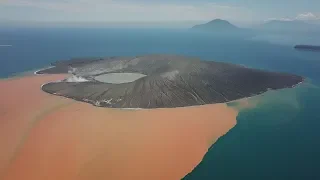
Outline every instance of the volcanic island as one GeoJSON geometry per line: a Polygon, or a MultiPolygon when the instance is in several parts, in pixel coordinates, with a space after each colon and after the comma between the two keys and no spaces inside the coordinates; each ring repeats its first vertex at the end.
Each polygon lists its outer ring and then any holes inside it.
{"type": "Polygon", "coordinates": [[[50,83],[43,85],[42,88],[45,92],[70,98],[80,101],[87,102],[97,106],[113,108],[140,108],[144,109],[184,107],[228,102],[260,94],[272,89],[273,90],[292,87],[304,80],[301,76],[282,73],[269,72],[226,63],[210,61],[202,61],[198,58],[168,55],[148,55],[150,56],[130,57],[116,57],[92,59],[75,59],[67,61],[62,61],[54,63],[52,68],[37,72],[39,74],[45,74],[68,73],[73,75],[64,81],[50,83]]]}
{"type": "Polygon", "coordinates": [[[202,160],[210,147],[222,136],[235,126],[238,109],[228,105],[226,102],[237,100],[246,102],[247,97],[258,95],[272,89],[292,88],[303,81],[303,77],[291,74],[271,72],[248,68],[243,66],[211,61],[202,61],[198,58],[169,55],[148,55],[135,57],[115,57],[74,59],[52,63],[52,67],[38,71],[34,75],[0,80],[0,179],[9,180],[31,179],[36,180],[84,180],[99,179],[122,180],[132,179],[137,180],[151,179],[156,180],[177,180],[182,178],[192,171],[202,160]]]}

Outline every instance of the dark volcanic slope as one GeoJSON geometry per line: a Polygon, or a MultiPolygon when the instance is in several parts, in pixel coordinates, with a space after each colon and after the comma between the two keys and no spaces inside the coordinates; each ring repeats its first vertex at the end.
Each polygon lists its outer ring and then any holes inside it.
{"type": "MultiPolygon", "coordinates": [[[[65,68],[65,72],[71,73],[75,76],[85,78],[89,80],[88,82],[65,82],[50,83],[43,86],[43,90],[49,93],[63,96],[77,100],[87,102],[97,106],[120,108],[167,108],[219,103],[230,101],[263,93],[270,89],[278,89],[291,87],[303,81],[302,77],[290,74],[269,72],[247,68],[241,66],[217,62],[200,61],[199,59],[179,56],[159,55],[149,55],[151,56],[133,57],[115,57],[90,60],[82,62],[74,60],[56,64],[58,68],[57,72],[61,74],[61,69],[65,68]],[[95,81],[94,77],[98,75],[110,73],[120,73],[122,72],[130,72],[145,74],[146,76],[133,82],[120,84],[111,84],[95,81]]],[[[41,71],[41,73],[55,73],[54,69],[41,71]]]]}

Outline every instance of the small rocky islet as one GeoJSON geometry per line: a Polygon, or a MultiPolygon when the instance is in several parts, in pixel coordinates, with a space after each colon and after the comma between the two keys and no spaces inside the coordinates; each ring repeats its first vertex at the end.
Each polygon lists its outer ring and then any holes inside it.
{"type": "Polygon", "coordinates": [[[276,90],[276,89],[291,88],[300,83],[305,79],[301,76],[285,73],[267,71],[249,68],[239,65],[227,63],[211,61],[203,61],[194,57],[187,57],[175,55],[145,55],[147,56],[127,57],[115,57],[74,59],[54,62],[51,68],[38,71],[37,74],[54,74],[67,73],[72,76],[62,81],[48,83],[42,86],[42,90],[48,93],[65,97],[84,102],[90,103],[96,106],[114,108],[141,108],[145,109],[160,108],[168,108],[183,107],[227,102],[261,94],[271,89],[276,90]]]}

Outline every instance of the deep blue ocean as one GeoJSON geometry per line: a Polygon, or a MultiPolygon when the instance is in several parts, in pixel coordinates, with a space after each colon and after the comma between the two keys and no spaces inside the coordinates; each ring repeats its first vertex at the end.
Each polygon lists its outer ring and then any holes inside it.
{"type": "Polygon", "coordinates": [[[264,179],[268,180],[301,179],[320,179],[320,148],[320,61],[320,52],[297,51],[292,47],[297,43],[320,43],[320,39],[317,35],[277,34],[268,34],[262,33],[253,37],[233,37],[195,33],[187,30],[169,29],[111,29],[77,28],[0,28],[0,77],[7,77],[24,72],[48,66],[53,61],[77,57],[124,56],[131,56],[149,54],[176,54],[200,57],[204,60],[211,60],[229,62],[243,65],[254,68],[293,73],[307,77],[307,81],[296,88],[267,93],[261,96],[258,105],[254,108],[241,110],[237,119],[239,123],[231,131],[217,141],[205,156],[203,162],[191,173],[183,179],[190,180],[229,180],[234,179],[259,180],[264,179]]]}

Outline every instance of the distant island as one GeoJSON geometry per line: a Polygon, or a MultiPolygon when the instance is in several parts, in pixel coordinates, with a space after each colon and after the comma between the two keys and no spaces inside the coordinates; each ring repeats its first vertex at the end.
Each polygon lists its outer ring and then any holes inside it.
{"type": "Polygon", "coordinates": [[[44,70],[38,71],[37,74],[46,74],[67,73],[72,74],[72,76],[60,82],[54,82],[43,85],[42,90],[51,94],[62,96],[85,102],[90,103],[96,106],[116,108],[168,108],[192,106],[227,102],[260,94],[272,89],[290,88],[303,81],[303,77],[291,74],[272,72],[248,68],[238,65],[226,63],[210,61],[202,61],[197,58],[172,55],[147,55],[149,56],[127,57],[112,57],[88,59],[75,59],[53,63],[54,67],[44,70]]]}
{"type": "Polygon", "coordinates": [[[195,30],[213,31],[236,31],[240,29],[240,28],[237,27],[229,22],[225,20],[220,19],[216,19],[207,23],[193,26],[192,29],[195,30]]]}
{"type": "Polygon", "coordinates": [[[195,32],[202,32],[209,33],[214,35],[232,37],[244,37],[253,36],[255,33],[252,29],[240,28],[234,25],[228,21],[220,19],[215,19],[207,23],[193,26],[190,30],[194,31],[195,32]]]}
{"type": "Polygon", "coordinates": [[[252,36],[256,35],[257,31],[284,32],[306,32],[310,33],[311,32],[315,33],[320,32],[320,25],[316,24],[312,24],[305,21],[299,20],[273,20],[267,21],[252,28],[242,28],[238,27],[226,20],[220,19],[215,19],[213,20],[203,24],[199,24],[192,27],[191,30],[200,32],[204,32],[221,34],[232,35],[232,34],[239,35],[252,36]]]}
{"type": "Polygon", "coordinates": [[[320,46],[308,45],[297,45],[293,48],[300,50],[305,50],[316,51],[320,51],[320,46]]]}
{"type": "Polygon", "coordinates": [[[270,20],[258,26],[257,29],[267,31],[272,31],[291,32],[316,32],[320,31],[320,26],[315,24],[311,24],[307,22],[299,20],[286,20],[288,21],[280,20],[270,20]]]}

